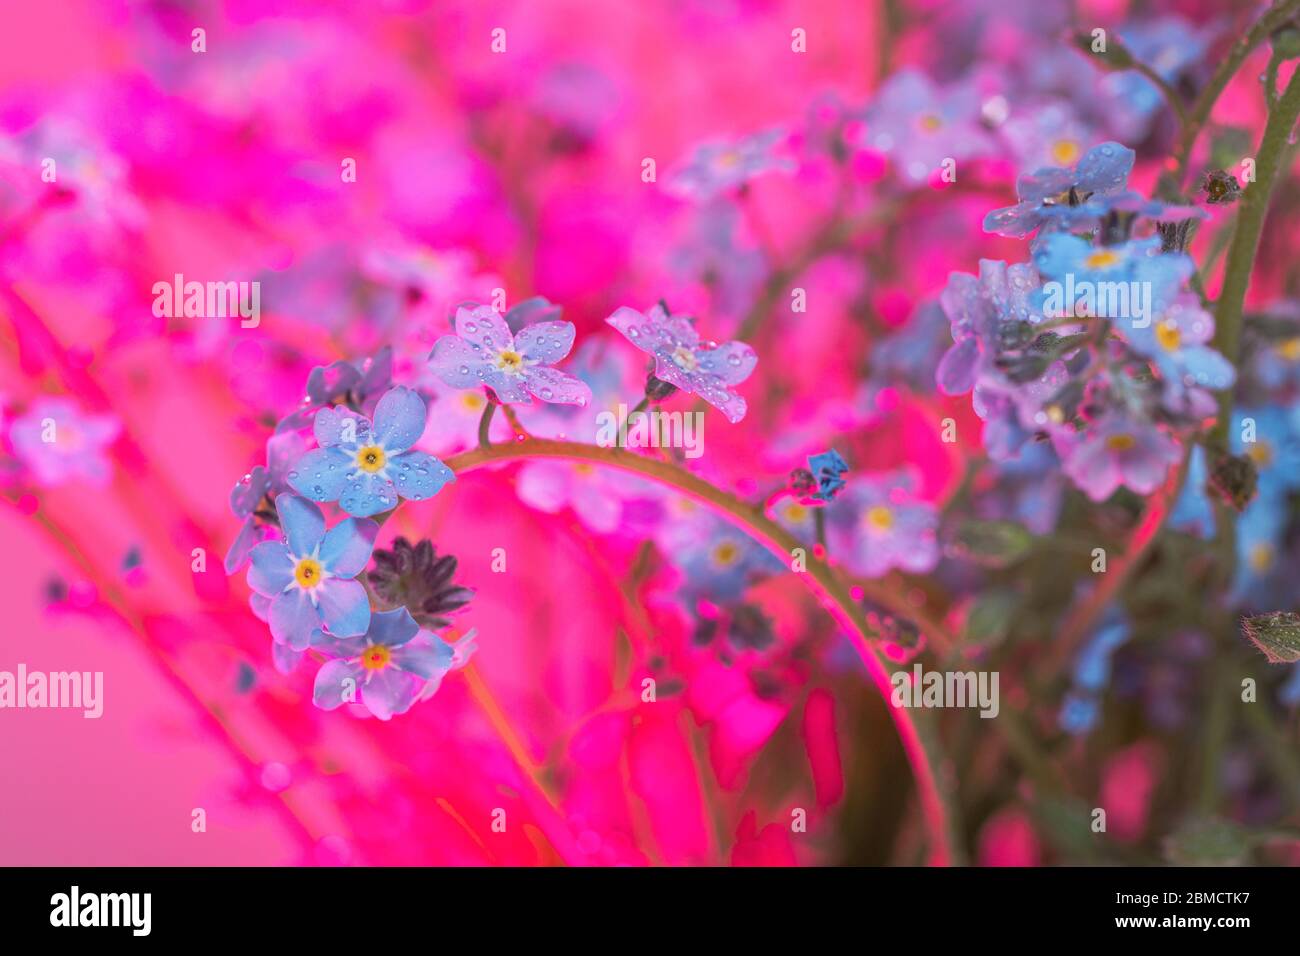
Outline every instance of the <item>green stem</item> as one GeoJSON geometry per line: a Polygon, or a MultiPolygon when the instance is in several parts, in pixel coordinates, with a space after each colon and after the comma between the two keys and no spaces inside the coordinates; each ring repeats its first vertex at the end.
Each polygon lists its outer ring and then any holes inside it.
{"type": "MultiPolygon", "coordinates": [[[[788,566],[793,553],[804,546],[793,534],[766,516],[760,509],[729,494],[674,464],[612,448],[566,441],[533,438],[520,442],[478,448],[447,459],[445,464],[458,475],[487,465],[525,459],[554,459],[595,463],[633,473],[660,483],[703,503],[750,536],[788,566]]],[[[949,805],[949,767],[938,750],[937,732],[925,712],[888,706],[911,766],[930,836],[932,861],[939,864],[955,863],[958,844],[949,805]]],[[[893,666],[871,643],[878,637],[846,582],[826,561],[809,555],[803,577],[845,631],[885,700],[891,700],[893,666]]],[[[901,590],[894,591],[877,582],[859,582],[866,596],[896,616],[915,623],[922,632],[930,633],[923,616],[919,618],[901,590]]]]}
{"type": "Polygon", "coordinates": [[[485,449],[491,447],[491,443],[489,435],[491,423],[493,419],[497,406],[495,402],[489,400],[481,418],[478,428],[478,438],[480,447],[485,449]]]}
{"type": "Polygon", "coordinates": [[[1221,94],[1251,52],[1300,8],[1300,0],[1275,0],[1273,5],[1230,50],[1199,95],[1189,112],[1189,119],[1183,128],[1179,145],[1175,155],[1177,166],[1175,192],[1181,192],[1195,143],[1221,94]]]}
{"type": "Polygon", "coordinates": [[[625,447],[626,429],[633,416],[644,411],[648,408],[650,401],[648,394],[632,409],[629,412],[627,417],[619,429],[616,439],[616,447],[621,448],[625,447]]]}

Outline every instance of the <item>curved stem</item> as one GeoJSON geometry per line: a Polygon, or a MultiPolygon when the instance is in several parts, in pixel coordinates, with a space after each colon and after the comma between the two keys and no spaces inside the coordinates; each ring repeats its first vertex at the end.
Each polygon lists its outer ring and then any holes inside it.
{"type": "Polygon", "coordinates": [[[486,448],[491,446],[490,433],[490,428],[497,406],[497,404],[489,399],[479,423],[478,428],[478,439],[480,447],[486,448]]]}
{"type": "MultiPolygon", "coordinates": [[[[613,448],[557,440],[533,439],[508,445],[474,449],[444,461],[457,475],[495,463],[538,458],[590,462],[634,473],[674,489],[702,503],[751,536],[786,564],[797,549],[807,550],[799,540],[752,505],[737,499],[676,465],[613,448]]],[[[912,768],[931,841],[931,862],[942,865],[953,862],[956,850],[951,817],[944,794],[947,789],[947,767],[937,752],[937,740],[925,715],[900,707],[888,706],[912,768]]],[[[805,571],[810,586],[845,631],[887,703],[892,697],[891,664],[870,643],[877,635],[846,583],[824,560],[809,555],[805,571]]],[[[929,632],[916,618],[905,597],[877,584],[862,588],[872,600],[929,632]]]]}

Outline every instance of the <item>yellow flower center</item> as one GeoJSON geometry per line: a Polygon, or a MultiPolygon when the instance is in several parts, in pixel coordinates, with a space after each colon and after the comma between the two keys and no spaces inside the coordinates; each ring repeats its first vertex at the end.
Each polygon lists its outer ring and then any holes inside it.
{"type": "Polygon", "coordinates": [[[1177,351],[1181,343],[1181,335],[1177,326],[1174,322],[1167,320],[1158,324],[1155,330],[1155,335],[1158,342],[1166,351],[1172,352],[1177,351]]]}
{"type": "Polygon", "coordinates": [[[716,546],[713,551],[712,556],[714,563],[720,567],[728,567],[734,564],[738,560],[740,553],[740,549],[734,542],[728,541],[723,541],[716,546]]]}
{"type": "Polygon", "coordinates": [[[739,165],[741,161],[740,154],[735,150],[727,150],[717,156],[716,162],[721,167],[725,169],[732,169],[739,165]]]}
{"type": "Polygon", "coordinates": [[[1255,545],[1250,551],[1249,562],[1253,570],[1258,573],[1267,572],[1273,565],[1275,556],[1273,547],[1268,543],[1262,542],[1255,545]]]}
{"type": "Polygon", "coordinates": [[[386,457],[383,449],[375,445],[361,447],[356,454],[356,463],[358,468],[368,473],[377,473],[385,467],[386,457]]]}
{"type": "Polygon", "coordinates": [[[922,116],[919,122],[921,129],[927,132],[934,132],[943,127],[943,121],[939,116],[932,114],[927,114],[922,116]]]}
{"type": "Polygon", "coordinates": [[[588,477],[595,473],[595,467],[589,463],[583,462],[574,464],[573,469],[578,476],[588,477]]]}
{"type": "Polygon", "coordinates": [[[865,522],[870,530],[882,532],[890,530],[893,526],[895,520],[893,512],[887,507],[878,505],[871,508],[866,512],[865,522]]]}
{"type": "Polygon", "coordinates": [[[470,391],[465,391],[460,394],[460,400],[463,406],[468,410],[474,412],[481,411],[487,401],[481,393],[470,391]]]}
{"type": "Polygon", "coordinates": [[[1277,353],[1286,360],[1291,362],[1300,361],[1300,337],[1295,337],[1279,344],[1276,348],[1277,353]]]}
{"type": "Polygon", "coordinates": [[[1084,264],[1087,268],[1094,269],[1108,269],[1114,266],[1120,262],[1121,258],[1119,254],[1109,249],[1103,249],[1090,255],[1084,260],[1084,264]]]}
{"type": "Polygon", "coordinates": [[[787,520],[792,523],[801,523],[808,517],[809,509],[805,506],[798,503],[789,503],[784,510],[784,515],[787,520]]]}
{"type": "Polygon", "coordinates": [[[363,651],[360,657],[361,666],[367,670],[376,671],[381,670],[391,662],[392,654],[388,647],[376,644],[368,647],[363,651]]]}
{"type": "Polygon", "coordinates": [[[1272,464],[1273,458],[1273,451],[1271,445],[1265,441],[1257,441],[1247,450],[1247,454],[1258,467],[1265,468],[1272,464]]]}
{"type": "Polygon", "coordinates": [[[524,366],[524,360],[522,355],[513,349],[507,349],[501,351],[497,356],[495,363],[498,369],[510,373],[520,372],[524,366]]]}
{"type": "Polygon", "coordinates": [[[1050,149],[1051,156],[1055,162],[1062,166],[1071,166],[1076,163],[1080,155],[1080,146],[1078,142],[1070,139],[1063,139],[1055,142],[1050,149]]]}
{"type": "Polygon", "coordinates": [[[1135,437],[1130,434],[1124,433],[1119,433],[1109,436],[1106,440],[1106,445],[1108,449],[1117,452],[1123,452],[1132,449],[1137,443],[1135,437]]]}
{"type": "Polygon", "coordinates": [[[322,566],[316,559],[304,558],[299,561],[295,567],[294,575],[297,583],[301,588],[308,589],[316,587],[321,583],[323,576],[322,566]]]}
{"type": "Polygon", "coordinates": [[[684,371],[691,372],[695,370],[698,366],[698,361],[693,351],[685,346],[679,346],[673,351],[672,358],[675,364],[684,371]]]}

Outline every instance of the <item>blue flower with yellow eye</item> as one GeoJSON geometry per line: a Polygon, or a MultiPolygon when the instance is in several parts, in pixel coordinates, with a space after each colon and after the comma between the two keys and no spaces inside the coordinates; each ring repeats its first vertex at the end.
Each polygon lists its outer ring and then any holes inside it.
{"type": "Polygon", "coordinates": [[[251,552],[248,584],[257,594],[270,600],[265,612],[274,640],[296,651],[307,648],[315,631],[325,628],[332,635],[342,638],[366,633],[372,612],[364,586],[354,578],[364,569],[370,559],[379,526],[372,520],[349,518],[327,530],[322,512],[312,502],[288,493],[277,496],[275,503],[284,540],[259,543],[251,552]]]}
{"type": "Polygon", "coordinates": [[[426,408],[421,395],[403,386],[389,390],[377,404],[373,422],[346,407],[322,408],[315,417],[314,434],[320,447],[304,455],[288,475],[290,485],[303,496],[319,502],[338,501],[344,511],[359,518],[394,509],[400,497],[418,501],[430,498],[456,477],[442,462],[427,453],[410,448],[425,430],[426,408]]]}

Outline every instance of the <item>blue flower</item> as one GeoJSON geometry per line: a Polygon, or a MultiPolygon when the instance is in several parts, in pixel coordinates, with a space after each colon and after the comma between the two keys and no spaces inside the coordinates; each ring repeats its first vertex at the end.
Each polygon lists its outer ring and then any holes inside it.
{"type": "Polygon", "coordinates": [[[458,308],[455,319],[456,334],[438,338],[430,356],[430,368],[446,385],[461,389],[491,387],[502,404],[531,404],[530,394],[546,402],[587,406],[591,401],[591,389],[580,380],[550,367],[569,354],[574,342],[575,326],[567,321],[544,321],[525,326],[514,336],[505,320],[491,307],[458,308]]]}
{"type": "Polygon", "coordinates": [[[668,314],[658,303],[646,315],[627,307],[621,307],[605,320],[637,347],[655,357],[655,376],[686,392],[694,393],[721,411],[733,423],[740,421],[747,411],[746,400],[729,387],[743,382],[753,371],[757,363],[757,355],[751,347],[738,341],[724,343],[702,342],[692,322],[685,316],[668,314]]]}
{"type": "Polygon", "coordinates": [[[1090,149],[1073,168],[1048,167],[1020,176],[1017,182],[1018,204],[989,212],[984,222],[984,231],[1011,237],[1023,237],[1042,227],[1044,231],[1069,230],[1099,219],[1108,210],[1103,197],[1123,190],[1134,163],[1136,152],[1117,143],[1107,142],[1090,149]]]}
{"type": "Polygon", "coordinates": [[[371,520],[346,519],[327,531],[321,510],[306,499],[283,493],[275,499],[284,541],[264,541],[251,551],[248,584],[258,594],[271,600],[266,614],[274,640],[295,650],[306,649],[314,631],[325,628],[332,636],[347,637],[365,633],[372,617],[365,588],[353,578],[368,564],[379,526],[371,520]]]}
{"type": "Polygon", "coordinates": [[[421,396],[410,389],[399,386],[388,391],[376,405],[374,423],[345,407],[323,408],[315,416],[314,433],[320,447],[304,455],[288,475],[291,486],[301,494],[318,502],[338,501],[344,512],[363,518],[396,507],[399,496],[416,501],[432,497],[447,483],[455,480],[453,472],[443,463],[427,453],[408,449],[423,434],[427,412],[421,396]]]}
{"type": "Polygon", "coordinates": [[[1103,620],[1098,628],[1088,639],[1075,661],[1072,674],[1074,686],[1063,704],[1058,720],[1064,730],[1077,735],[1091,730],[1100,714],[1100,698],[1110,682],[1113,656],[1117,649],[1129,639],[1131,632],[1130,624],[1120,613],[1112,611],[1103,620]]]}
{"type": "Polygon", "coordinates": [[[904,70],[897,73],[882,86],[865,115],[866,127],[863,146],[892,156],[902,177],[914,184],[920,184],[939,172],[944,161],[951,158],[958,161],[992,152],[992,142],[980,120],[980,98],[974,84],[966,83],[940,89],[923,73],[913,70],[904,70]]]}
{"type": "Polygon", "coordinates": [[[841,475],[848,471],[848,465],[834,449],[829,450],[809,457],[809,468],[818,484],[818,491],[812,496],[827,503],[832,500],[846,484],[841,475]]]}
{"type": "Polygon", "coordinates": [[[936,534],[938,516],[933,504],[913,500],[910,495],[910,479],[904,474],[896,473],[857,479],[849,484],[844,493],[828,510],[828,538],[832,554],[840,558],[853,572],[870,577],[881,577],[893,567],[920,574],[932,570],[940,558],[936,534]]]}
{"type": "Polygon", "coordinates": [[[363,636],[338,639],[316,632],[312,644],[338,657],[323,665],[317,674],[313,690],[313,702],[320,708],[332,711],[345,703],[360,702],[374,716],[384,721],[406,712],[418,701],[432,695],[446,673],[465,665],[473,651],[472,634],[454,647],[429,632],[422,631],[408,610],[404,607],[393,610],[374,612],[363,636]]]}
{"type": "Polygon", "coordinates": [[[1247,455],[1255,464],[1258,473],[1260,497],[1270,497],[1300,487],[1300,439],[1287,412],[1277,407],[1247,408],[1236,409],[1230,436],[1231,449],[1234,453],[1247,455]]]}
{"type": "Polygon", "coordinates": [[[1287,503],[1282,495],[1265,493],[1261,488],[1261,493],[1247,506],[1238,519],[1235,534],[1237,557],[1236,571],[1231,600],[1249,609],[1261,611],[1276,609],[1277,594],[1295,577],[1284,573],[1289,569],[1283,550],[1283,535],[1287,522],[1287,503]]]}
{"type": "Polygon", "coordinates": [[[667,191],[682,197],[706,201],[727,190],[744,185],[762,173],[778,170],[790,171],[795,165],[778,151],[788,136],[781,130],[774,129],[753,134],[734,143],[707,143],[700,145],[684,165],[670,174],[666,184],[667,191]]]}
{"type": "Polygon", "coordinates": [[[1153,360],[1165,382],[1176,388],[1197,387],[1220,390],[1232,387],[1236,378],[1235,368],[1227,359],[1206,344],[1214,337],[1214,320],[1194,296],[1185,295],[1180,297],[1156,319],[1143,326],[1134,324],[1123,331],[1134,351],[1153,360]]]}
{"type": "Polygon", "coordinates": [[[1179,253],[1160,254],[1160,240],[1155,237],[1109,246],[1097,246],[1076,235],[1056,233],[1043,237],[1034,252],[1034,261],[1040,275],[1051,280],[1038,295],[1044,316],[1094,316],[1115,319],[1123,330],[1151,321],[1153,317],[1170,308],[1194,269],[1191,258],[1179,253]]]}

